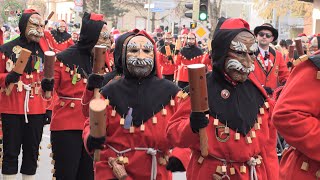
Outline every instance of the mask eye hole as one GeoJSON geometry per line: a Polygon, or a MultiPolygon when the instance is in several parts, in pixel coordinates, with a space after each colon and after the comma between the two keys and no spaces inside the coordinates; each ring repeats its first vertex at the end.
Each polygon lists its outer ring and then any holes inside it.
{"type": "Polygon", "coordinates": [[[129,52],[136,53],[140,50],[137,49],[130,49],[129,52]]]}
{"type": "Polygon", "coordinates": [[[151,51],[147,49],[143,50],[144,53],[150,53],[151,51]]]}

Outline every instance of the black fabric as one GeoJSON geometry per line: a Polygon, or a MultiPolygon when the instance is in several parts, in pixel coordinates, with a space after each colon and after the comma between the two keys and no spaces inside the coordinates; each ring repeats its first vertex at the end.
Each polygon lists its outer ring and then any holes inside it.
{"type": "Polygon", "coordinates": [[[90,152],[96,149],[102,149],[100,150],[104,149],[105,137],[105,136],[97,138],[93,137],[94,136],[89,135],[87,139],[87,147],[90,152]]]}
{"type": "Polygon", "coordinates": [[[108,73],[103,76],[104,80],[103,78],[102,86],[104,86],[108,83],[113,79],[118,76],[119,76],[120,78],[121,74],[119,74],[117,70],[113,70],[112,72],[108,73]]]}
{"type": "Polygon", "coordinates": [[[184,172],[185,170],[185,168],[182,163],[178,158],[174,157],[170,157],[168,163],[166,167],[166,169],[172,172],[184,172]]]}
{"type": "Polygon", "coordinates": [[[82,135],[82,131],[78,130],[71,130],[67,131],[51,131],[51,142],[52,146],[53,158],[55,160],[54,169],[56,169],[54,176],[56,177],[56,180],[94,180],[93,161],[86,151],[83,144],[82,135]]]}
{"type": "Polygon", "coordinates": [[[320,36],[317,36],[318,48],[319,50],[320,48],[320,36]]]}
{"type": "MultiPolygon", "coordinates": [[[[166,51],[165,47],[167,46],[164,45],[160,47],[159,46],[159,50],[161,53],[166,55],[166,51]]],[[[173,51],[175,50],[175,45],[171,44],[170,45],[170,50],[173,51]]]]}
{"type": "Polygon", "coordinates": [[[180,87],[182,89],[186,88],[189,84],[189,82],[178,81],[178,87],[180,87]]]}
{"type": "Polygon", "coordinates": [[[171,75],[163,75],[163,78],[169,80],[169,81],[173,81],[174,79],[174,75],[173,74],[171,75]]]}
{"type": "Polygon", "coordinates": [[[86,12],[85,12],[82,19],[82,26],[80,32],[80,38],[77,44],[72,46],[71,46],[65,50],[57,54],[57,60],[61,62],[68,67],[73,70],[77,67],[77,72],[83,76],[81,77],[87,77],[85,76],[92,73],[93,58],[91,53],[99,38],[101,30],[105,22],[101,21],[98,21],[90,20],[90,14],[86,12]]]}
{"type": "Polygon", "coordinates": [[[44,121],[45,125],[47,125],[51,123],[52,114],[52,110],[46,110],[45,118],[44,121]]]}
{"type": "Polygon", "coordinates": [[[190,124],[191,128],[194,133],[199,133],[199,130],[208,126],[209,121],[204,112],[192,112],[190,115],[190,124]]]}
{"type": "Polygon", "coordinates": [[[104,78],[103,76],[95,74],[90,74],[92,75],[89,75],[87,86],[86,88],[91,91],[92,91],[96,88],[100,89],[102,86],[102,85],[104,78]]]}
{"type": "Polygon", "coordinates": [[[274,36],[273,42],[275,42],[278,38],[278,30],[274,28],[273,27],[271,24],[267,23],[264,24],[260,26],[258,26],[254,29],[254,33],[256,37],[258,33],[262,30],[267,30],[271,31],[273,36],[274,36]]]}
{"type": "Polygon", "coordinates": [[[41,48],[39,44],[40,43],[32,42],[28,42],[26,37],[25,34],[26,27],[29,19],[31,15],[35,14],[39,14],[37,13],[23,13],[19,21],[19,29],[21,33],[20,32],[20,37],[15,39],[16,40],[11,41],[0,46],[0,52],[4,53],[6,57],[10,58],[13,62],[16,62],[17,58],[16,59],[16,55],[13,51],[14,46],[19,46],[21,47],[29,50],[32,52],[28,62],[24,70],[25,72],[29,74],[34,71],[34,64],[36,60],[35,56],[39,56],[44,62],[44,53],[41,48]]]}
{"type": "Polygon", "coordinates": [[[224,75],[217,71],[218,70],[213,69],[213,71],[207,75],[208,98],[209,106],[210,111],[209,112],[210,116],[218,118],[221,123],[225,124],[232,129],[244,135],[246,135],[254,125],[255,122],[257,122],[257,116],[259,112],[259,108],[263,106],[265,99],[261,91],[249,80],[242,83],[239,83],[235,86],[225,79],[224,75]],[[221,91],[227,89],[230,93],[229,98],[225,99],[221,97],[221,91]]]}
{"type": "Polygon", "coordinates": [[[316,67],[320,68],[320,55],[316,55],[309,57],[309,61],[310,59],[311,61],[316,67]]]}
{"type": "Polygon", "coordinates": [[[48,79],[44,78],[41,82],[41,87],[44,92],[49,91],[53,91],[54,85],[54,79],[48,79]]]}
{"type": "Polygon", "coordinates": [[[287,63],[287,68],[289,68],[293,67],[293,63],[290,61],[288,62],[287,63]]]}
{"type": "Polygon", "coordinates": [[[192,60],[191,59],[201,55],[203,55],[203,51],[197,46],[193,45],[191,46],[187,45],[185,46],[181,49],[180,54],[188,60],[192,60]]]}
{"type": "Polygon", "coordinates": [[[39,148],[42,136],[44,123],[44,115],[28,115],[29,123],[25,123],[25,119],[24,115],[5,114],[1,114],[2,120],[3,142],[3,153],[2,170],[2,174],[12,175],[13,174],[17,174],[18,170],[18,157],[22,146],[22,161],[20,171],[23,174],[29,175],[33,175],[36,173],[39,148]]]}
{"type": "Polygon", "coordinates": [[[59,30],[51,30],[51,33],[53,37],[56,41],[59,45],[60,44],[66,41],[71,38],[71,35],[67,32],[65,31],[61,33],[59,30]]]}
{"type": "Polygon", "coordinates": [[[10,83],[14,83],[18,82],[21,75],[13,71],[9,72],[11,73],[8,73],[5,79],[5,84],[7,87],[10,83]]]}
{"type": "Polygon", "coordinates": [[[171,98],[174,98],[179,90],[179,88],[172,82],[165,79],[161,79],[155,76],[152,76],[145,79],[137,80],[139,79],[134,79],[122,78],[116,81],[113,81],[109,84],[102,88],[101,94],[106,98],[110,99],[110,105],[112,105],[121,116],[126,115],[129,109],[127,108],[129,107],[133,108],[132,116],[133,118],[133,123],[135,126],[139,126],[144,122],[148,120],[170,102],[171,98]]]}
{"type": "Polygon", "coordinates": [[[263,87],[267,93],[268,95],[272,95],[273,93],[273,89],[269,87],[265,86],[263,86],[263,87]]]}

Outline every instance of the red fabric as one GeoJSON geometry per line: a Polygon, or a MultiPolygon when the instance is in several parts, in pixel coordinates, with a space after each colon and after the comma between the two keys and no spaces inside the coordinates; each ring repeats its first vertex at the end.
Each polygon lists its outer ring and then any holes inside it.
{"type": "MultiPolygon", "coordinates": [[[[135,127],[135,131],[132,135],[128,130],[123,128],[119,122],[122,115],[116,113],[115,117],[111,117],[112,106],[108,106],[106,110],[106,140],[105,145],[110,145],[120,151],[130,148],[141,147],[151,147],[162,151],[156,154],[157,160],[165,155],[172,146],[170,141],[166,138],[166,127],[171,116],[178,109],[179,98],[175,97],[175,106],[166,105],[167,115],[163,116],[161,111],[155,114],[157,118],[157,124],[153,124],[151,119],[144,123],[145,127],[145,132],[140,131],[139,127],[135,127]]],[[[129,164],[125,165],[125,168],[128,174],[127,180],[150,179],[151,165],[151,156],[146,153],[146,151],[131,151],[122,155],[129,158],[129,164]]],[[[107,146],[100,152],[101,161],[94,164],[95,172],[95,180],[115,179],[112,171],[107,162],[108,157],[117,157],[116,153],[107,146]]],[[[166,180],[172,179],[170,172],[166,170],[166,165],[160,165],[158,160],[157,168],[157,179],[166,180]]],[[[83,132],[83,137],[85,143],[90,133],[89,120],[87,120],[83,132]]]]}
{"type": "Polygon", "coordinates": [[[166,55],[158,51],[157,52],[157,57],[159,64],[160,62],[161,74],[164,75],[173,75],[176,68],[176,65],[169,60],[168,59],[166,55]]]}
{"type": "Polygon", "coordinates": [[[94,95],[94,92],[86,89],[85,90],[82,97],[82,111],[83,115],[87,118],[89,117],[89,104],[94,95]]]}
{"type": "MultiPolygon", "coordinates": [[[[17,92],[17,85],[14,85],[10,95],[8,97],[5,92],[0,93],[0,101],[2,105],[0,107],[0,112],[2,113],[15,114],[24,114],[24,104],[26,93],[26,92],[23,88],[23,92],[17,92]]],[[[44,114],[46,110],[47,105],[47,101],[42,99],[41,95],[41,91],[40,90],[39,95],[34,95],[34,97],[29,99],[29,110],[28,114],[44,114]]],[[[4,54],[0,53],[0,87],[4,89],[5,87],[5,79],[8,73],[6,70],[6,63],[8,59],[6,56],[3,60],[2,58],[4,54]]],[[[41,81],[43,77],[43,72],[38,74],[36,71],[32,73],[33,77],[32,79],[27,79],[26,77],[27,73],[23,73],[20,79],[24,84],[30,84],[32,83],[41,81]]],[[[42,50],[45,51],[49,50],[44,38],[41,38],[40,42],[39,43],[42,50]]],[[[34,87],[33,90],[34,92],[34,87]]]]}
{"type": "Polygon", "coordinates": [[[298,36],[298,37],[307,36],[305,33],[300,33],[298,36]]]}
{"type": "Polygon", "coordinates": [[[187,66],[192,64],[196,64],[201,63],[202,59],[203,59],[203,55],[199,56],[196,57],[191,60],[188,60],[179,53],[176,57],[175,64],[176,62],[177,69],[177,73],[174,80],[184,82],[189,82],[188,75],[188,70],[187,66]]]}
{"type": "Polygon", "coordinates": [[[212,71],[212,60],[209,53],[205,53],[203,56],[202,61],[201,59],[201,63],[206,65],[207,69],[207,71],[212,71]]]}
{"type": "Polygon", "coordinates": [[[54,52],[58,53],[64,50],[73,45],[74,45],[74,43],[71,37],[67,40],[63,42],[57,42],[53,36],[50,31],[44,31],[45,37],[47,40],[50,47],[54,52]]]}
{"type": "Polygon", "coordinates": [[[175,157],[179,159],[182,163],[185,169],[187,169],[188,168],[191,156],[191,149],[187,148],[179,148],[175,147],[177,148],[173,148],[171,153],[171,157],[175,157]]]}
{"type": "Polygon", "coordinates": [[[38,13],[36,10],[32,9],[25,9],[23,13],[29,14],[34,13],[38,13]]]}
{"type": "Polygon", "coordinates": [[[250,25],[244,20],[240,18],[231,18],[229,19],[228,19],[224,22],[223,23],[220,28],[221,29],[238,29],[245,28],[249,30],[250,30],[250,25]]]}
{"type": "MultiPolygon", "coordinates": [[[[254,61],[255,69],[253,73],[256,77],[260,83],[262,85],[275,89],[280,85],[284,84],[289,76],[289,72],[286,64],[280,52],[276,51],[276,58],[274,61],[274,56],[270,52],[270,59],[271,59],[273,63],[273,67],[270,66],[270,61],[268,66],[269,70],[268,73],[264,71],[261,65],[257,59],[254,61]]],[[[262,63],[264,63],[264,59],[260,53],[257,58],[261,58],[262,63]]]]}
{"type": "Polygon", "coordinates": [[[275,107],[272,119],[275,126],[279,132],[289,144],[296,148],[295,150],[292,148],[285,153],[281,161],[280,170],[280,179],[316,179],[315,173],[320,169],[320,155],[319,151],[320,147],[320,140],[319,142],[320,134],[320,101],[319,94],[317,90],[320,86],[320,80],[316,79],[316,75],[319,70],[311,61],[304,61],[294,68],[279,98],[275,107]],[[303,162],[309,163],[309,171],[304,171],[300,169],[303,162]]]}
{"type": "Polygon", "coordinates": [[[54,114],[52,118],[50,129],[51,131],[70,130],[82,130],[84,123],[86,119],[82,112],[82,107],[81,100],[70,100],[59,98],[60,97],[77,98],[81,99],[86,85],[83,79],[78,80],[74,86],[72,83],[72,79],[73,75],[70,75],[70,73],[65,71],[66,66],[60,67],[60,62],[56,60],[55,66],[55,70],[54,77],[55,83],[54,88],[57,94],[58,98],[54,103],[54,109],[53,107],[54,114]],[[70,103],[75,103],[74,108],[70,107],[70,103]],[[61,106],[61,102],[65,102],[63,106],[61,106]]]}
{"type": "Polygon", "coordinates": [[[3,32],[0,28],[0,45],[4,44],[3,43],[3,32]]]}
{"type": "MultiPolygon", "coordinates": [[[[187,179],[212,179],[212,174],[216,173],[217,166],[223,165],[223,162],[212,157],[213,156],[224,159],[236,161],[235,163],[231,163],[237,173],[234,176],[229,174],[230,163],[227,164],[227,173],[232,180],[237,180],[241,179],[245,180],[250,179],[250,168],[246,163],[253,155],[260,155],[263,159],[261,165],[256,166],[257,174],[259,179],[278,180],[278,161],[275,146],[276,148],[276,132],[270,120],[271,109],[264,108],[266,114],[258,116],[262,117],[261,129],[256,131],[256,136],[258,137],[252,139],[252,144],[247,144],[243,135],[239,141],[234,140],[235,131],[230,128],[230,139],[225,142],[218,141],[216,137],[216,127],[213,125],[214,117],[209,116],[209,124],[206,129],[208,137],[208,146],[209,156],[205,158],[202,164],[198,164],[198,160],[200,155],[199,135],[192,132],[189,118],[191,111],[191,107],[190,98],[187,98],[180,106],[177,112],[170,119],[167,129],[167,136],[169,140],[174,143],[174,146],[184,148],[188,147],[192,149],[192,155],[190,163],[187,170],[187,179]],[[243,174],[239,172],[241,165],[246,165],[247,172],[243,174]]],[[[266,98],[266,93],[254,78],[254,76],[250,76],[251,80],[264,95],[266,98]]],[[[268,100],[271,107],[274,103],[269,99],[268,100]]],[[[219,125],[223,125],[220,122],[219,125]]]]}
{"type": "Polygon", "coordinates": [[[104,15],[103,14],[99,14],[91,13],[90,18],[90,20],[99,21],[103,21],[104,15]]]}

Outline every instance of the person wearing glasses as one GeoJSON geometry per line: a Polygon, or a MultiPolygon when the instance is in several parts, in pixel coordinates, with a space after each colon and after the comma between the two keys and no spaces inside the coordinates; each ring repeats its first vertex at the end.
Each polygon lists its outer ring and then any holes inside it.
{"type": "Polygon", "coordinates": [[[276,41],[278,37],[278,32],[270,23],[265,23],[260,26],[258,26],[254,29],[254,33],[256,37],[258,44],[258,49],[255,54],[256,56],[254,64],[255,65],[255,69],[253,73],[261,84],[265,89],[269,95],[272,95],[274,89],[281,85],[284,85],[289,75],[289,71],[281,53],[277,51],[269,46],[272,42],[276,41]]]}
{"type": "Polygon", "coordinates": [[[193,64],[201,63],[201,62],[203,58],[203,51],[199,48],[197,44],[196,36],[194,33],[190,33],[187,35],[187,39],[185,43],[186,44],[175,58],[175,60],[177,67],[178,67],[174,78],[180,88],[184,88],[189,85],[188,74],[188,70],[187,66],[193,64]]]}

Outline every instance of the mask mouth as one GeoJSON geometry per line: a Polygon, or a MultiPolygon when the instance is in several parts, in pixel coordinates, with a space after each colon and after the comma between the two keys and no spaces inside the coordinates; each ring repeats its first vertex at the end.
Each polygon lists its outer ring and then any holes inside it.
{"type": "Polygon", "coordinates": [[[153,61],[151,58],[145,58],[141,59],[134,57],[130,57],[132,58],[128,58],[128,64],[132,65],[136,67],[144,67],[148,65],[151,65],[152,67],[153,61]]]}
{"type": "Polygon", "coordinates": [[[249,68],[247,68],[237,60],[233,59],[232,59],[230,60],[229,60],[226,68],[230,70],[234,70],[240,73],[241,74],[246,75],[244,74],[249,74],[249,73],[254,71],[255,67],[253,63],[249,68]]]}

